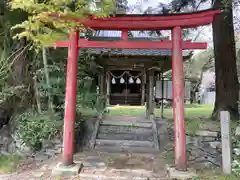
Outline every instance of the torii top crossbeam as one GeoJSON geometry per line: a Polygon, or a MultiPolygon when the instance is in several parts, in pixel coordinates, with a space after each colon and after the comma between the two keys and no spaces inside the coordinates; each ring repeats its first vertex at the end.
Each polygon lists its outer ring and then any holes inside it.
{"type": "Polygon", "coordinates": [[[86,27],[98,30],[155,30],[162,30],[171,29],[178,26],[182,28],[193,28],[198,26],[210,24],[213,20],[214,16],[221,11],[218,9],[210,9],[212,10],[207,10],[190,13],[183,13],[164,15],[119,15],[112,17],[100,18],[90,17],[86,19],[66,17],[67,16],[61,16],[57,14],[51,14],[50,16],[58,18],[62,18],[77,22],[85,26],[86,27]]]}

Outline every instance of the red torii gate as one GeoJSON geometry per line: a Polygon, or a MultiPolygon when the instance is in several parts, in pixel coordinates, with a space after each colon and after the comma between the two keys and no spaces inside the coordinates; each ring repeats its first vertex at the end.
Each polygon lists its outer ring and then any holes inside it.
{"type": "Polygon", "coordinates": [[[74,136],[74,127],[76,108],[77,71],[77,64],[79,52],[79,48],[109,48],[132,49],[172,49],[172,68],[173,90],[173,105],[174,127],[175,164],[177,169],[182,170],[186,170],[187,166],[186,153],[186,141],[184,115],[184,79],[183,68],[182,49],[207,49],[207,43],[195,43],[188,41],[182,41],[182,28],[191,28],[212,23],[214,16],[221,12],[218,10],[214,9],[191,13],[185,13],[165,15],[123,15],[105,18],[100,18],[90,17],[86,19],[74,18],[58,15],[60,14],[50,14],[51,17],[65,19],[80,23],[81,24],[86,27],[97,30],[122,30],[122,37],[120,41],[107,42],[105,41],[89,41],[85,39],[79,39],[79,31],[72,31],[68,41],[60,41],[55,43],[55,47],[68,47],[68,58],[67,69],[66,86],[65,109],[64,121],[63,150],[63,158],[62,162],[64,166],[69,166],[73,164],[74,136]],[[128,31],[133,30],[166,30],[168,29],[172,30],[172,40],[166,40],[151,42],[134,42],[128,41],[128,31]]]}

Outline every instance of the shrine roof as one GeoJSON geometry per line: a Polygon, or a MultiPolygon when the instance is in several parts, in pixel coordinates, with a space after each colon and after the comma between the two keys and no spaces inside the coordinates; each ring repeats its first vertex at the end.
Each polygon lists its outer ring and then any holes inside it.
{"type": "MultiPolygon", "coordinates": [[[[90,54],[95,55],[101,55],[118,56],[171,56],[172,54],[171,50],[167,50],[151,49],[115,49],[97,48],[89,48],[84,50],[90,54]]],[[[191,56],[191,52],[189,51],[183,51],[183,55],[184,57],[188,57],[191,56]]]]}
{"type": "MultiPolygon", "coordinates": [[[[89,48],[84,50],[90,54],[95,55],[124,56],[171,56],[172,54],[171,50],[167,49],[117,49],[97,48],[89,48]]],[[[169,36],[159,36],[155,34],[148,31],[130,31],[131,36],[129,37],[129,41],[152,41],[169,40],[169,36]]],[[[89,40],[100,41],[117,41],[121,39],[121,31],[107,30],[98,30],[93,36],[89,38],[89,40]]],[[[192,54],[191,53],[190,51],[183,51],[183,55],[184,57],[188,57],[192,54]]]]}

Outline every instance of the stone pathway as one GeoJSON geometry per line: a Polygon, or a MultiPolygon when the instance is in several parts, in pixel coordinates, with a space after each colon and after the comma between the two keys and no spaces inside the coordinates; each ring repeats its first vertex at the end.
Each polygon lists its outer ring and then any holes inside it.
{"type": "Polygon", "coordinates": [[[164,158],[159,155],[146,154],[142,154],[106,153],[102,153],[84,152],[82,153],[76,154],[74,158],[76,162],[82,162],[84,167],[82,169],[79,175],[74,177],[52,177],[51,172],[52,170],[60,160],[60,157],[53,158],[43,162],[39,163],[34,162],[26,167],[21,169],[18,173],[0,175],[0,180],[64,180],[77,180],[81,179],[86,180],[162,180],[166,180],[165,167],[165,162],[164,158]]]}

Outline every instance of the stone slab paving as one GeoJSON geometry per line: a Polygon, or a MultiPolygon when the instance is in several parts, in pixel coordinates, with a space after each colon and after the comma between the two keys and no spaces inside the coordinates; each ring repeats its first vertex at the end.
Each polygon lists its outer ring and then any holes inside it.
{"type": "Polygon", "coordinates": [[[86,157],[76,156],[76,159],[82,162],[84,166],[79,176],[83,178],[83,179],[87,178],[104,179],[108,180],[113,179],[137,179],[141,180],[150,179],[166,179],[166,175],[165,173],[163,160],[159,157],[153,155],[147,154],[149,155],[143,154],[145,155],[139,154],[133,154],[113,153],[111,154],[107,153],[103,153],[96,156],[90,156],[86,157]]]}
{"type": "Polygon", "coordinates": [[[163,158],[159,155],[158,156],[149,154],[132,154],[116,153],[112,154],[108,153],[101,153],[101,154],[94,152],[85,152],[74,155],[75,162],[79,161],[83,163],[83,167],[79,175],[71,177],[54,177],[50,174],[52,170],[60,160],[60,157],[39,163],[32,164],[32,166],[28,165],[28,167],[23,170],[16,173],[10,174],[0,175],[0,180],[167,180],[165,169],[165,162],[163,158]]]}

